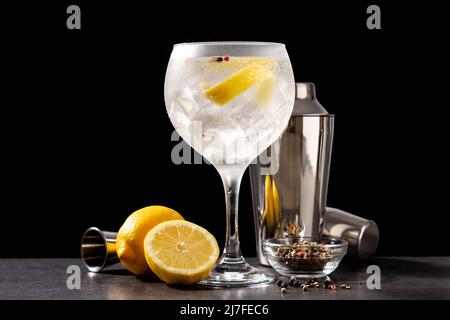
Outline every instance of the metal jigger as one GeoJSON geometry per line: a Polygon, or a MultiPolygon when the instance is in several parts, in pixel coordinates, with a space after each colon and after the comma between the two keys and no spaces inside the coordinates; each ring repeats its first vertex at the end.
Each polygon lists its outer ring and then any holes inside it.
{"type": "Polygon", "coordinates": [[[103,231],[95,227],[91,227],[86,230],[83,235],[81,241],[81,256],[84,263],[88,270],[92,272],[99,272],[109,266],[120,262],[116,252],[116,244],[117,232],[103,231]]]}

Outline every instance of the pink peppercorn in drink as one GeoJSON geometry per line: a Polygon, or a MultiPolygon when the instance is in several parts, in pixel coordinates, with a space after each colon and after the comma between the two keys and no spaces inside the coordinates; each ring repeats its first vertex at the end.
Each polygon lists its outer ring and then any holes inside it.
{"type": "Polygon", "coordinates": [[[294,105],[295,88],[292,68],[284,45],[276,43],[242,42],[211,42],[207,43],[191,43],[175,45],[168,65],[165,82],[165,101],[169,118],[180,136],[215,167],[221,176],[226,194],[227,233],[224,252],[207,279],[202,280],[199,284],[208,286],[229,287],[267,284],[273,281],[273,276],[249,265],[242,256],[239,245],[237,213],[239,189],[242,176],[249,163],[274,142],[286,127],[294,105]]]}

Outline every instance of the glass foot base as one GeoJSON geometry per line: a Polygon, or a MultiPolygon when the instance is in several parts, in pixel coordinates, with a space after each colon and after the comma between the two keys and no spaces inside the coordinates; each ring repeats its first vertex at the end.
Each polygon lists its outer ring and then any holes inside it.
{"type": "Polygon", "coordinates": [[[238,261],[233,261],[230,259],[222,259],[209,274],[209,277],[199,282],[197,285],[209,287],[250,287],[267,285],[273,282],[275,278],[272,274],[265,272],[251,266],[243,259],[235,259],[238,261]]]}

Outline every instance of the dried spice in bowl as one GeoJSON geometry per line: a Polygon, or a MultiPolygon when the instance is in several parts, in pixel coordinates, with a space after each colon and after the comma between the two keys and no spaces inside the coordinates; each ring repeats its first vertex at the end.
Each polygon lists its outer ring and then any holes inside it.
{"type": "Polygon", "coordinates": [[[277,248],[275,254],[279,261],[279,263],[284,263],[291,271],[322,271],[327,262],[332,256],[329,249],[325,244],[312,241],[298,240],[298,241],[288,246],[281,246],[277,248]]]}
{"type": "Polygon", "coordinates": [[[345,240],[327,237],[322,237],[317,239],[304,237],[287,237],[283,238],[277,238],[267,239],[263,241],[263,250],[271,266],[280,274],[286,276],[295,276],[299,278],[317,278],[326,276],[331,273],[337,268],[343,257],[346,253],[348,244],[345,240]]]}

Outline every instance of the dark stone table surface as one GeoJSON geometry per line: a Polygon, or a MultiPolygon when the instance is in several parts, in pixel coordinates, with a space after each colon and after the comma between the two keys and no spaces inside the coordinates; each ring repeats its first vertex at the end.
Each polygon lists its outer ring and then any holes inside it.
{"type": "MultiPolygon", "coordinates": [[[[334,291],[321,288],[313,289],[305,292],[294,288],[288,290],[287,294],[281,295],[280,288],[273,284],[266,287],[226,289],[207,289],[192,287],[179,287],[169,286],[154,278],[140,279],[129,273],[119,264],[111,267],[103,273],[88,273],[80,259],[0,259],[0,299],[176,299],[180,300],[191,299],[225,299],[230,300],[241,299],[245,300],[262,299],[317,299],[321,300],[350,299],[450,299],[450,257],[377,257],[366,263],[359,263],[346,259],[331,276],[338,283],[347,283],[353,287],[349,290],[338,288],[334,291]],[[378,265],[381,271],[381,289],[368,289],[366,282],[370,274],[366,273],[368,265],[378,265]],[[78,265],[81,271],[81,288],[69,290],[67,286],[68,273],[67,268],[71,265],[78,265]]],[[[249,262],[256,265],[256,258],[249,258],[249,262]]]]}

